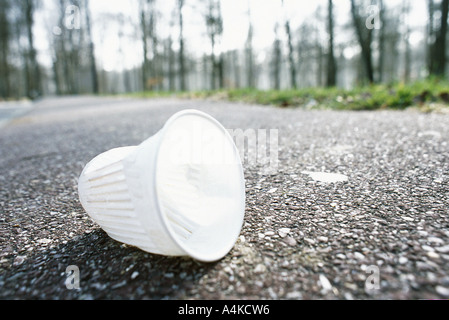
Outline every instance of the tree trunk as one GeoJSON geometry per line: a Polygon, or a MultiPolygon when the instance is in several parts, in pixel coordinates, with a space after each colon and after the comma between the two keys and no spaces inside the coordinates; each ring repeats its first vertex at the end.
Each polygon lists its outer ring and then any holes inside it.
{"type": "Polygon", "coordinates": [[[218,70],[219,88],[221,89],[225,87],[225,81],[224,64],[225,64],[224,57],[224,53],[220,53],[218,64],[218,70]]]}
{"type": "Polygon", "coordinates": [[[386,17],[386,13],[383,0],[379,0],[379,11],[381,22],[381,27],[379,31],[379,46],[378,67],[378,82],[382,82],[384,79],[384,68],[385,54],[386,32],[387,23],[385,22],[387,21],[386,17]]]}
{"type": "Polygon", "coordinates": [[[273,47],[274,52],[273,71],[274,85],[274,89],[279,90],[280,88],[280,83],[281,63],[281,45],[280,41],[278,37],[278,26],[276,23],[275,30],[275,34],[276,34],[274,42],[274,49],[273,47]]]}
{"type": "MultiPolygon", "coordinates": [[[[286,18],[285,21],[285,29],[287,37],[288,51],[289,49],[288,56],[290,75],[290,85],[292,89],[296,89],[297,88],[296,77],[296,66],[294,56],[294,50],[292,42],[292,35],[291,33],[290,22],[288,18],[286,18]]],[[[284,0],[282,0],[282,7],[284,7],[284,0]]]]}
{"type": "Polygon", "coordinates": [[[54,48],[55,46],[55,61],[57,65],[57,69],[61,68],[62,70],[59,74],[66,75],[59,78],[55,77],[55,81],[59,81],[60,94],[66,94],[71,92],[70,83],[68,80],[69,69],[67,53],[66,48],[66,28],[64,27],[65,23],[65,0],[59,0],[59,20],[60,34],[55,38],[54,48]]]}
{"type": "Polygon", "coordinates": [[[364,23],[362,17],[358,14],[359,6],[356,5],[354,0],[351,0],[351,12],[355,29],[357,36],[358,41],[361,48],[362,59],[366,76],[369,82],[372,83],[374,82],[374,71],[372,61],[372,52],[371,48],[372,36],[372,29],[367,29],[364,23]]]}
{"type": "Polygon", "coordinates": [[[333,6],[333,0],[328,0],[328,31],[329,41],[328,45],[327,64],[327,73],[326,86],[331,87],[336,86],[336,62],[334,52],[334,29],[333,6]]]}
{"type": "Polygon", "coordinates": [[[220,2],[220,0],[207,0],[207,10],[205,13],[205,20],[207,28],[207,32],[211,43],[211,56],[210,54],[212,72],[211,77],[211,90],[216,89],[218,80],[220,87],[224,84],[224,72],[220,71],[224,66],[224,62],[221,56],[223,54],[221,53],[217,63],[217,58],[215,54],[216,45],[220,43],[223,32],[223,23],[220,2]]]}
{"type": "Polygon", "coordinates": [[[230,54],[234,72],[233,71],[234,79],[234,87],[236,88],[240,88],[241,86],[241,75],[239,59],[238,50],[233,50],[231,54],[230,54]]]}
{"type": "Polygon", "coordinates": [[[179,46],[180,44],[179,52],[180,84],[180,89],[181,91],[185,91],[187,89],[186,84],[186,80],[185,59],[184,47],[183,24],[184,26],[183,19],[183,15],[182,11],[184,4],[184,0],[178,0],[178,4],[179,24],[180,29],[179,40],[179,46]]]}
{"type": "Polygon", "coordinates": [[[34,23],[34,19],[35,5],[34,0],[25,0],[24,4],[25,6],[25,22],[26,30],[28,45],[28,57],[30,65],[29,72],[27,72],[27,77],[28,87],[27,96],[32,99],[39,97],[42,93],[41,94],[40,71],[39,66],[37,60],[37,53],[34,44],[34,35],[32,30],[34,23]]]}
{"type": "Polygon", "coordinates": [[[409,16],[410,10],[410,3],[408,0],[404,0],[403,4],[402,13],[402,14],[404,18],[403,25],[405,25],[405,33],[403,37],[404,41],[405,48],[404,49],[404,67],[403,80],[405,83],[409,82],[411,73],[411,51],[409,37],[410,39],[410,32],[409,21],[407,20],[409,16]]]}
{"type": "Polygon", "coordinates": [[[79,66],[79,48],[75,43],[74,35],[74,30],[72,29],[68,31],[69,38],[70,50],[68,54],[70,67],[69,68],[70,72],[68,76],[71,83],[71,87],[72,89],[71,94],[78,94],[79,92],[79,86],[78,77],[76,76],[77,70],[79,66]]]}
{"type": "Polygon", "coordinates": [[[427,32],[428,30],[427,37],[427,60],[426,60],[429,73],[430,74],[433,68],[432,64],[433,62],[433,46],[435,41],[434,20],[434,10],[435,12],[434,0],[428,0],[428,27],[427,32]]]}
{"type": "Polygon", "coordinates": [[[55,57],[52,64],[52,68],[55,85],[56,89],[56,93],[58,96],[62,94],[61,86],[61,82],[58,70],[58,65],[57,60],[55,57]]]}
{"type": "Polygon", "coordinates": [[[445,76],[446,56],[446,41],[448,25],[448,21],[449,0],[442,0],[441,5],[441,22],[440,27],[437,32],[435,41],[432,52],[431,61],[431,74],[438,76],[443,77],[445,76]]]}
{"type": "Polygon", "coordinates": [[[324,58],[323,55],[323,49],[319,41],[318,40],[315,42],[315,46],[317,53],[317,64],[316,78],[316,82],[318,86],[322,86],[324,81],[323,78],[323,68],[324,70],[323,63],[324,58]]]}
{"type": "Polygon", "coordinates": [[[246,42],[245,55],[246,61],[247,87],[250,88],[254,88],[255,86],[254,62],[253,43],[252,45],[253,39],[253,27],[251,21],[250,22],[250,23],[248,31],[248,36],[246,42]]]}
{"type": "Polygon", "coordinates": [[[0,10],[0,96],[5,99],[11,96],[10,76],[9,57],[9,53],[10,29],[7,12],[9,8],[9,3],[3,0],[1,3],[2,7],[0,10]]]}
{"type": "Polygon", "coordinates": [[[99,87],[97,70],[96,63],[94,43],[93,41],[91,27],[91,22],[89,4],[89,0],[85,0],[84,6],[85,4],[86,20],[86,29],[88,36],[89,45],[88,46],[90,66],[90,70],[92,82],[92,89],[93,93],[98,94],[99,92],[99,87]]]}
{"type": "Polygon", "coordinates": [[[216,89],[217,69],[217,66],[215,54],[215,38],[213,35],[211,38],[211,57],[210,55],[211,63],[211,89],[214,90],[216,89]]]}
{"type": "Polygon", "coordinates": [[[291,88],[295,89],[297,88],[296,75],[297,74],[296,70],[296,66],[294,56],[294,50],[292,41],[292,37],[290,25],[289,21],[286,21],[285,26],[287,37],[289,52],[288,56],[290,73],[290,84],[291,88]]]}
{"type": "Polygon", "coordinates": [[[141,82],[142,80],[142,87],[143,91],[147,91],[147,83],[148,75],[147,77],[148,63],[148,44],[147,33],[148,35],[146,17],[145,4],[145,0],[140,0],[140,21],[142,36],[143,59],[141,75],[142,77],[141,82]]]}
{"type": "Polygon", "coordinates": [[[204,54],[202,59],[203,71],[203,82],[202,86],[207,90],[207,89],[211,89],[210,84],[211,83],[208,78],[210,77],[209,64],[209,56],[208,58],[207,54],[204,54]]]}
{"type": "Polygon", "coordinates": [[[168,73],[169,87],[169,91],[173,92],[176,88],[175,81],[175,70],[174,72],[175,58],[174,53],[172,48],[173,42],[171,35],[170,35],[167,42],[166,51],[166,56],[168,56],[168,73]]]}

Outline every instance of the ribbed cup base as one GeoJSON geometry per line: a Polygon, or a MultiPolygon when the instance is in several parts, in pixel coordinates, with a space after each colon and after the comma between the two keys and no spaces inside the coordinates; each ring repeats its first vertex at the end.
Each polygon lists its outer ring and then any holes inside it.
{"type": "Polygon", "coordinates": [[[136,246],[146,251],[154,251],[152,242],[144,227],[137,217],[131,194],[128,189],[122,159],[135,149],[135,147],[126,147],[122,148],[113,149],[98,156],[91,161],[86,167],[79,180],[80,198],[84,208],[88,213],[102,228],[112,238],[118,241],[131,245],[136,246]]]}

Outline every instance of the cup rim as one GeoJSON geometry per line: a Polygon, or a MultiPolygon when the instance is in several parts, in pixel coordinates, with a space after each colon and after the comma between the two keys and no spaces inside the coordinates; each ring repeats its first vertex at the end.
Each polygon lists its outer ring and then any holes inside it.
{"type": "Polygon", "coordinates": [[[232,138],[227,130],[215,119],[211,116],[201,111],[194,109],[185,109],[175,114],[169,118],[163,127],[160,132],[160,136],[158,145],[153,155],[154,157],[154,171],[155,173],[152,178],[153,188],[152,188],[154,195],[156,207],[166,232],[177,246],[188,255],[199,261],[206,262],[212,262],[217,261],[224,257],[233,247],[239,236],[243,223],[245,211],[246,196],[244,191],[241,200],[241,220],[239,226],[239,231],[234,237],[231,246],[227,246],[213,254],[200,254],[186,245],[176,236],[169,223],[167,217],[161,208],[159,201],[157,178],[158,160],[159,156],[160,146],[164,138],[166,132],[176,120],[184,116],[191,115],[202,117],[211,122],[219,129],[223,131],[229,142],[233,146],[238,163],[240,179],[241,183],[240,187],[245,191],[245,184],[243,168],[239,153],[232,138]]]}

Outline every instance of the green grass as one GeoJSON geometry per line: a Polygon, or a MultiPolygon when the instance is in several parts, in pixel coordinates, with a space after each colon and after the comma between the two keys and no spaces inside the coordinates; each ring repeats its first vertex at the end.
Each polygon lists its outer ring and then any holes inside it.
{"type": "Polygon", "coordinates": [[[195,99],[211,99],[232,101],[266,105],[272,105],[280,107],[292,107],[312,109],[359,110],[395,109],[400,110],[410,107],[418,108],[423,111],[432,111],[436,108],[443,108],[449,110],[449,82],[444,80],[430,79],[407,84],[399,83],[387,85],[381,84],[359,87],[349,90],[338,88],[304,88],[293,90],[267,90],[245,89],[233,89],[174,93],[170,92],[148,92],[134,93],[126,96],[147,98],[166,97],[177,97],[195,99]]]}
{"type": "Polygon", "coordinates": [[[146,91],[144,92],[134,92],[130,93],[120,94],[120,96],[123,96],[133,98],[155,98],[174,97],[178,97],[183,93],[178,92],[164,91],[146,91]]]}

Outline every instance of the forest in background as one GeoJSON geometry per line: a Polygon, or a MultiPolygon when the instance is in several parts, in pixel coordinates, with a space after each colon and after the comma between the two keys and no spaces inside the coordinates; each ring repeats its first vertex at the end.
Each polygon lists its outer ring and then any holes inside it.
{"type": "MultiPolygon", "coordinates": [[[[382,0],[322,0],[312,15],[294,27],[295,17],[285,13],[287,9],[284,0],[261,0],[277,1],[281,12],[273,28],[273,42],[265,48],[255,48],[254,41],[257,29],[252,20],[252,13],[255,9],[248,0],[247,23],[242,31],[246,40],[242,47],[227,50],[221,44],[225,28],[222,11],[223,0],[128,0],[136,9],[132,17],[125,14],[92,14],[92,0],[20,0],[0,0],[0,99],[36,98],[48,95],[105,94],[148,92],[181,92],[225,89],[242,91],[249,88],[261,90],[292,90],[306,88],[338,88],[351,89],[358,86],[397,83],[410,83],[428,78],[447,79],[447,36],[449,0],[401,0],[393,3],[382,0]],[[102,66],[102,58],[97,49],[99,45],[93,36],[95,32],[106,35],[112,32],[118,43],[113,53],[120,58],[137,52],[140,57],[133,66],[116,70],[108,70],[102,66]],[[193,11],[203,29],[198,35],[207,50],[200,50],[191,44],[188,20],[193,11]],[[410,11],[418,1],[426,2],[426,25],[416,26],[411,22],[410,11]],[[336,8],[346,1],[349,9],[344,19],[336,17],[336,8]],[[40,50],[43,35],[36,32],[38,22],[45,33],[48,49],[40,50]],[[136,46],[128,46],[130,39],[136,46]],[[420,33],[416,40],[411,37],[420,33]]],[[[303,5],[303,1],[297,1],[297,6],[303,5]]]]}

